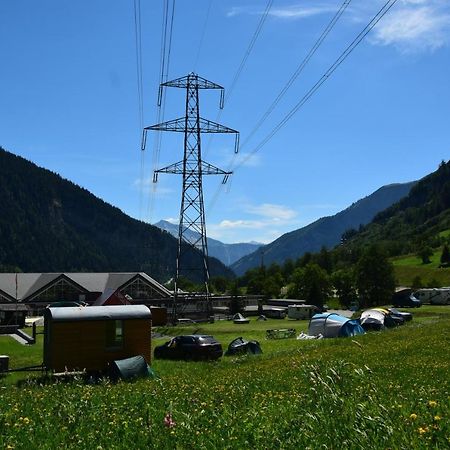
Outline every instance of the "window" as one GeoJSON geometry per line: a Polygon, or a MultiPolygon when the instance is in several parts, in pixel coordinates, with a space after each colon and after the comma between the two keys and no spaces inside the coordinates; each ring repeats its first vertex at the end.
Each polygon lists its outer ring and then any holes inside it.
{"type": "Polygon", "coordinates": [[[111,320],[106,323],[106,347],[109,349],[121,349],[123,346],[123,320],[111,320]]]}

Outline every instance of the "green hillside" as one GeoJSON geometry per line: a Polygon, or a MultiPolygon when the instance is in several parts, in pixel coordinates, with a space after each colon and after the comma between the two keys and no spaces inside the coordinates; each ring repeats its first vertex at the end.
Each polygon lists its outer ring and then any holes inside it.
{"type": "MultiPolygon", "coordinates": [[[[368,196],[359,200],[344,210],[332,216],[322,218],[304,227],[285,234],[264,247],[264,260],[267,265],[273,263],[282,264],[289,259],[295,260],[308,252],[318,252],[323,247],[331,249],[340,242],[344,232],[351,229],[358,229],[362,225],[369,223],[378,213],[404,197],[409,193],[415,182],[399,184],[393,184],[382,187],[368,196]]],[[[236,261],[231,267],[237,275],[242,275],[251,268],[259,266],[261,259],[261,251],[257,251],[236,261]]]]}
{"type": "Polygon", "coordinates": [[[387,209],[378,214],[371,223],[364,227],[361,232],[347,242],[347,247],[356,251],[362,247],[374,242],[380,243],[391,256],[405,255],[418,252],[422,246],[428,246],[437,250],[448,239],[448,231],[450,227],[450,162],[443,161],[437,170],[419,181],[411,190],[409,195],[387,209]]]}
{"type": "MultiPolygon", "coordinates": [[[[101,200],[86,190],[63,178],[24,159],[0,148],[0,271],[44,272],[81,271],[144,271],[160,281],[165,281],[174,275],[177,246],[177,241],[168,233],[145,223],[131,218],[118,209],[101,200]]],[[[210,269],[212,275],[232,276],[232,272],[217,260],[211,258],[210,269]]],[[[199,255],[192,255],[191,267],[201,267],[199,255]]]]}
{"type": "Polygon", "coordinates": [[[394,267],[397,284],[407,286],[418,285],[422,287],[433,287],[450,286],[450,268],[441,268],[440,257],[442,253],[442,247],[433,249],[433,253],[430,257],[430,264],[424,264],[419,256],[412,254],[393,258],[392,260],[394,267]]]}

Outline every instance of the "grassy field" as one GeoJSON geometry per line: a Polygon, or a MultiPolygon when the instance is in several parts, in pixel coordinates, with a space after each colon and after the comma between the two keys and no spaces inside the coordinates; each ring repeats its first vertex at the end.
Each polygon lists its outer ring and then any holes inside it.
{"type": "MultiPolygon", "coordinates": [[[[450,306],[426,306],[414,311],[413,322],[397,329],[351,338],[306,341],[265,339],[265,330],[269,328],[294,327],[298,332],[306,330],[307,322],[273,321],[237,325],[228,322],[161,330],[169,335],[196,332],[212,333],[225,346],[236,336],[260,340],[264,355],[223,358],[216,362],[189,362],[155,361],[152,366],[159,378],[115,385],[109,383],[85,384],[80,379],[67,383],[40,383],[32,380],[32,376],[21,374],[0,379],[0,448],[72,448],[99,449],[122,448],[206,448],[262,448],[344,448],[348,449],[425,448],[445,449],[450,447],[449,415],[450,411],[449,380],[450,306]],[[164,418],[171,411],[174,426],[164,423],[164,418]]],[[[31,347],[24,347],[6,338],[0,338],[0,354],[10,354],[12,367],[40,363],[42,359],[42,341],[31,347]]],[[[165,340],[157,339],[155,345],[165,340]]]]}
{"type": "Polygon", "coordinates": [[[411,255],[395,258],[392,260],[394,267],[397,285],[408,286],[412,285],[415,277],[419,276],[424,286],[434,285],[430,287],[450,286],[450,268],[439,268],[440,262],[440,258],[442,250],[435,251],[430,258],[430,264],[423,264],[420,258],[415,255],[411,255]]]}

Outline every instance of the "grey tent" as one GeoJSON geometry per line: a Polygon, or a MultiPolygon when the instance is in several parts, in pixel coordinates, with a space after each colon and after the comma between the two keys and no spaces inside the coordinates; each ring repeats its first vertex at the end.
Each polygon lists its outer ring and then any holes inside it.
{"type": "Polygon", "coordinates": [[[384,311],[380,309],[370,309],[365,311],[361,314],[360,321],[362,327],[366,330],[373,330],[378,331],[384,329],[385,327],[389,328],[397,326],[394,320],[390,315],[388,311],[384,311]]]}
{"type": "Polygon", "coordinates": [[[316,314],[310,319],[308,334],[311,336],[316,336],[320,334],[325,338],[354,336],[366,333],[365,332],[358,320],[352,320],[343,316],[333,313],[325,313],[323,314],[316,314]]]}

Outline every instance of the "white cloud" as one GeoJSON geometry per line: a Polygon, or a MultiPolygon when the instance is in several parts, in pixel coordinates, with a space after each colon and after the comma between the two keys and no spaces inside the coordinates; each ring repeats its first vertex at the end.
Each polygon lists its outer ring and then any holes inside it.
{"type": "Polygon", "coordinates": [[[406,53],[429,50],[433,51],[447,44],[450,40],[450,7],[442,5],[440,1],[406,0],[401,8],[396,10],[391,10],[380,22],[374,30],[371,40],[372,43],[383,45],[393,45],[404,53],[406,53]]]}
{"type": "Polygon", "coordinates": [[[277,18],[282,19],[301,19],[310,17],[326,13],[335,12],[336,8],[335,7],[325,6],[306,7],[299,5],[292,5],[282,8],[278,8],[271,10],[269,14],[277,18]]]}
{"type": "MultiPolygon", "coordinates": [[[[303,4],[297,3],[270,9],[269,15],[279,19],[288,19],[293,20],[306,18],[322,14],[336,11],[336,4],[323,4],[311,6],[306,6],[303,4]]],[[[227,13],[227,17],[232,17],[243,14],[256,15],[260,15],[264,13],[264,9],[257,9],[253,7],[244,7],[240,6],[238,7],[232,7],[227,13]]]]}
{"type": "Polygon", "coordinates": [[[277,222],[280,221],[290,220],[296,217],[297,213],[293,210],[285,206],[273,204],[266,203],[258,206],[251,206],[247,208],[247,212],[257,215],[265,217],[277,222]]]}

